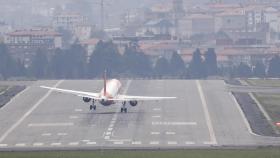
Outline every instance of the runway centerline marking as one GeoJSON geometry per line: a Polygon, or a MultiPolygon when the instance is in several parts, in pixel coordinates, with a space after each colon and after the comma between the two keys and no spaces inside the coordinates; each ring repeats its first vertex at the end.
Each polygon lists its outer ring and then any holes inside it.
{"type": "Polygon", "coordinates": [[[160,143],[157,141],[152,141],[151,140],[150,145],[158,145],[160,143]]]}
{"type": "Polygon", "coordinates": [[[179,144],[175,141],[168,141],[167,144],[170,145],[176,145],[179,144]]]}
{"type": "Polygon", "coordinates": [[[71,146],[75,146],[79,145],[79,142],[70,142],[69,145],[71,146]]]}
{"type": "MultiPolygon", "coordinates": [[[[6,131],[0,138],[0,143],[3,142],[4,139],[16,128],[32,113],[47,97],[51,94],[53,90],[48,90],[48,92],[39,100],[38,101],[35,105],[31,106],[33,107],[27,111],[21,118],[6,131]]],[[[53,87],[55,88],[61,84],[64,80],[61,80],[57,82],[53,87]]]]}
{"type": "Polygon", "coordinates": [[[151,116],[154,118],[160,118],[162,116],[157,115],[155,116],[151,116]]]}
{"type": "Polygon", "coordinates": [[[187,145],[191,145],[196,144],[194,142],[190,141],[186,141],[185,144],[187,145]]]}
{"type": "Polygon", "coordinates": [[[0,147],[7,147],[9,145],[5,144],[0,144],[0,147]]]}
{"type": "Polygon", "coordinates": [[[164,134],[169,135],[175,135],[177,133],[173,132],[167,132],[164,134]]]}
{"type": "Polygon", "coordinates": [[[75,124],[71,122],[66,122],[68,123],[34,123],[28,124],[28,127],[50,127],[65,126],[72,126],[75,124]]]}
{"type": "Polygon", "coordinates": [[[152,125],[161,125],[170,126],[168,125],[173,126],[185,126],[189,125],[194,126],[198,124],[195,122],[152,122],[152,125]]]}
{"type": "MultiPolygon", "coordinates": [[[[104,139],[106,140],[110,140],[111,136],[113,136],[112,134],[114,133],[112,132],[115,124],[117,120],[120,108],[122,106],[120,103],[116,110],[114,115],[113,116],[111,122],[110,120],[110,124],[105,133],[104,139]]],[[[125,90],[124,88],[123,94],[127,94],[126,93],[131,83],[131,80],[129,80],[126,85],[125,90]]]]}
{"type": "Polygon", "coordinates": [[[134,145],[141,145],[143,143],[140,141],[135,141],[130,144],[134,145]]]}
{"type": "Polygon", "coordinates": [[[208,107],[206,101],[204,93],[202,89],[202,87],[200,83],[200,81],[196,80],[196,84],[198,89],[200,98],[202,103],[203,110],[205,117],[207,125],[209,132],[210,138],[210,142],[214,143],[212,144],[217,144],[217,142],[215,134],[212,123],[211,118],[210,116],[208,107]]]}
{"type": "Polygon", "coordinates": [[[60,143],[52,143],[51,146],[60,146],[62,144],[60,143]]]}
{"type": "Polygon", "coordinates": [[[27,145],[24,143],[17,143],[19,144],[15,144],[15,146],[19,147],[23,147],[27,145]]]}
{"type": "Polygon", "coordinates": [[[80,117],[76,116],[71,116],[68,118],[73,119],[78,119],[80,117]]]}
{"type": "Polygon", "coordinates": [[[90,145],[96,145],[98,143],[94,142],[88,142],[85,144],[90,145]]]}
{"type": "Polygon", "coordinates": [[[33,146],[43,146],[45,144],[43,143],[34,143],[33,146]]]}
{"type": "Polygon", "coordinates": [[[161,133],[159,132],[151,132],[151,135],[159,135],[161,133]]]}
{"type": "Polygon", "coordinates": [[[51,136],[53,134],[49,133],[43,133],[42,136],[51,136]]]}

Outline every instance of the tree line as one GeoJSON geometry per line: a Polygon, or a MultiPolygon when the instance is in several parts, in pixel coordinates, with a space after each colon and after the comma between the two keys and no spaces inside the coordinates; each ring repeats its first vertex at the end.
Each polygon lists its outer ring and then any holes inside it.
{"type": "Polygon", "coordinates": [[[51,54],[46,51],[47,50],[38,49],[31,61],[31,65],[27,69],[20,60],[16,60],[12,58],[5,44],[0,44],[0,78],[5,79],[13,77],[23,77],[39,79],[80,79],[97,78],[101,77],[104,70],[107,70],[109,77],[149,77],[158,78],[169,77],[191,79],[207,78],[209,76],[251,77],[280,77],[280,60],[279,56],[275,56],[270,60],[268,70],[262,62],[258,62],[252,66],[242,63],[237,66],[233,66],[225,68],[218,68],[217,61],[217,56],[214,49],[210,48],[202,54],[199,48],[193,52],[192,59],[188,65],[185,64],[183,59],[177,52],[173,52],[170,59],[163,57],[159,57],[154,61],[148,56],[140,50],[137,43],[131,43],[125,47],[124,53],[120,54],[116,45],[111,41],[106,42],[100,41],[96,46],[92,54],[88,56],[84,48],[79,44],[73,44],[67,49],[57,49],[51,54]]]}

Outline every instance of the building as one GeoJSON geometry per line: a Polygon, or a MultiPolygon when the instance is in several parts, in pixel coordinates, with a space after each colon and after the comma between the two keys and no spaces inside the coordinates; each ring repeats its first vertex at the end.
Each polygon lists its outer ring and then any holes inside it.
{"type": "Polygon", "coordinates": [[[186,16],[186,17],[179,20],[178,25],[179,30],[181,38],[187,37],[188,38],[196,34],[210,34],[215,32],[215,21],[214,17],[210,15],[200,14],[191,14],[193,15],[186,16]]]}
{"type": "Polygon", "coordinates": [[[88,18],[77,13],[60,13],[62,14],[55,15],[53,18],[53,27],[56,28],[62,28],[66,30],[70,30],[70,31],[74,32],[76,26],[87,25],[88,23],[88,18]]]}
{"type": "Polygon", "coordinates": [[[4,43],[9,47],[13,49],[32,49],[43,48],[50,49],[61,48],[62,46],[62,39],[60,34],[51,29],[45,28],[39,28],[37,29],[17,30],[6,34],[4,43]]]}
{"type": "Polygon", "coordinates": [[[62,38],[60,34],[51,29],[45,28],[38,28],[34,29],[31,29],[17,30],[6,34],[5,37],[4,42],[7,46],[9,50],[9,51],[14,58],[20,60],[24,63],[26,67],[30,66],[31,62],[31,60],[39,49],[48,52],[52,52],[57,48],[61,48],[62,46],[62,38]]]}

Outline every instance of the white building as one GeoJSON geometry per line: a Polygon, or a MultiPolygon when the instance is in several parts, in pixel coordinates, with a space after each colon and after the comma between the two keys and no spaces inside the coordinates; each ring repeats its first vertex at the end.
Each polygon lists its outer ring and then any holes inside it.
{"type": "Polygon", "coordinates": [[[88,23],[88,18],[77,13],[61,13],[63,14],[55,15],[53,18],[53,27],[56,28],[62,28],[74,32],[76,26],[85,25],[88,23]]]}
{"type": "Polygon", "coordinates": [[[43,48],[50,49],[61,48],[62,46],[62,39],[61,35],[53,30],[45,28],[41,28],[37,29],[19,30],[5,34],[5,38],[4,42],[9,48],[16,49],[30,49],[43,48]]]}

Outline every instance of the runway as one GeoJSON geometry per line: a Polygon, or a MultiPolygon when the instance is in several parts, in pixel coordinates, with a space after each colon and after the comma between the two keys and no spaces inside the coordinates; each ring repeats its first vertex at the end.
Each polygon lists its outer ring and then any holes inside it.
{"type": "Polygon", "coordinates": [[[109,107],[104,107],[98,104],[97,111],[89,111],[89,105],[83,102],[81,98],[75,96],[58,93],[39,88],[40,85],[51,86],[62,88],[87,91],[99,92],[102,87],[102,81],[72,81],[69,80],[65,81],[37,81],[31,85],[0,110],[0,150],[45,150],[100,149],[151,149],[194,148],[222,147],[229,146],[233,147],[246,146],[280,145],[280,138],[258,136],[251,132],[250,127],[242,111],[222,80],[210,81],[158,80],[130,80],[122,81],[123,86],[122,93],[130,95],[159,96],[176,96],[178,99],[163,101],[141,102],[135,107],[128,106],[128,113],[120,113],[120,104],[109,107]]]}

